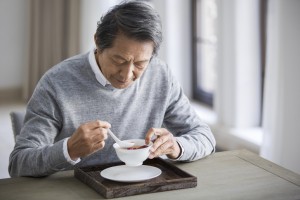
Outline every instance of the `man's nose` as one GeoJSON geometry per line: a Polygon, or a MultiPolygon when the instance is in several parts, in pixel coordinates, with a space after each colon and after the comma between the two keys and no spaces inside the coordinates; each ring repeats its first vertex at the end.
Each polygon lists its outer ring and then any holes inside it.
{"type": "Polygon", "coordinates": [[[123,80],[126,81],[130,79],[132,79],[133,75],[133,73],[134,67],[132,63],[127,64],[129,65],[124,66],[124,67],[121,71],[120,75],[123,80]]]}

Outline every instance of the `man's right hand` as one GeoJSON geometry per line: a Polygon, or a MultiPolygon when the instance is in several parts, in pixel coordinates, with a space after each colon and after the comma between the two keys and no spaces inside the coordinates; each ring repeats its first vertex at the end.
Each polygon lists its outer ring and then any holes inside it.
{"type": "Polygon", "coordinates": [[[67,143],[69,156],[72,160],[76,160],[79,158],[84,157],[93,153],[105,147],[105,141],[107,138],[107,129],[111,127],[111,126],[108,122],[97,120],[98,121],[94,121],[86,123],[81,125],[69,139],[67,143]]]}

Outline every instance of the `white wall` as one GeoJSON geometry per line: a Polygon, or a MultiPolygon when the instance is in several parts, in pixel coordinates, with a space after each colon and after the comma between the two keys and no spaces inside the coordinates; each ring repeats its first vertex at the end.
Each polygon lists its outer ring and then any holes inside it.
{"type": "Polygon", "coordinates": [[[24,66],[25,61],[26,63],[26,53],[28,49],[28,17],[29,13],[28,8],[28,0],[0,0],[0,24],[1,28],[0,35],[0,89],[15,88],[20,88],[23,82],[24,66]]]}
{"type": "Polygon", "coordinates": [[[119,2],[121,1],[119,0],[81,0],[80,4],[81,19],[80,24],[81,28],[80,33],[80,51],[83,53],[91,49],[94,45],[94,36],[97,26],[97,22],[100,20],[101,16],[105,14],[109,8],[119,2]]]}

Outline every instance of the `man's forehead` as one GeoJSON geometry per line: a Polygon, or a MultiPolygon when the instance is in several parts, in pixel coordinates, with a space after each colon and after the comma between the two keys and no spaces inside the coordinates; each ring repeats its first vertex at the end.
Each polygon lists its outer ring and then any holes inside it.
{"type": "Polygon", "coordinates": [[[131,60],[132,58],[142,60],[149,60],[152,56],[154,48],[153,42],[143,42],[127,38],[125,39],[120,40],[120,38],[116,38],[114,42],[112,47],[108,49],[109,54],[115,58],[118,58],[127,60],[131,60]]]}

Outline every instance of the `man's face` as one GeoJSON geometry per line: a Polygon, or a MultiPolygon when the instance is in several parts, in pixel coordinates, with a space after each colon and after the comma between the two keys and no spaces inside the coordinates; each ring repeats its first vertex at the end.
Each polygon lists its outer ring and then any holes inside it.
{"type": "Polygon", "coordinates": [[[126,88],[132,84],[136,80],[141,76],[146,69],[149,63],[152,56],[153,50],[153,43],[150,41],[144,42],[140,42],[129,38],[122,34],[119,34],[116,38],[111,48],[105,49],[101,53],[98,49],[96,56],[97,63],[106,79],[111,83],[113,87],[120,89],[126,88]]]}

